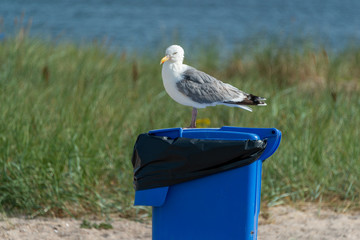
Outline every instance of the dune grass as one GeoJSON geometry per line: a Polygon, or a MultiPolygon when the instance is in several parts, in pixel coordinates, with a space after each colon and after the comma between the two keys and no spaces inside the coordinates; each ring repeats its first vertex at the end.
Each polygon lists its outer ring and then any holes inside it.
{"type": "MultiPolygon", "coordinates": [[[[84,214],[106,214],[115,212],[126,217],[137,217],[148,212],[146,208],[132,207],[133,196],[131,154],[137,135],[152,129],[187,126],[191,116],[191,108],[179,105],[168,97],[162,85],[160,61],[164,49],[145,54],[113,53],[100,45],[92,44],[84,46],[68,43],[58,43],[25,37],[20,34],[0,43],[0,210],[10,214],[19,213],[30,215],[78,216],[84,214]]],[[[268,106],[254,109],[253,113],[234,108],[219,106],[200,110],[197,118],[210,118],[210,128],[226,125],[246,127],[276,127],[283,132],[282,143],[277,153],[265,162],[263,170],[262,201],[270,206],[284,202],[311,201],[330,203],[346,208],[359,206],[360,176],[360,148],[358,144],[360,120],[360,48],[350,47],[336,54],[320,49],[269,44],[263,47],[238,49],[221,62],[217,46],[210,51],[201,51],[186,62],[244,90],[268,98],[268,106]]]]}

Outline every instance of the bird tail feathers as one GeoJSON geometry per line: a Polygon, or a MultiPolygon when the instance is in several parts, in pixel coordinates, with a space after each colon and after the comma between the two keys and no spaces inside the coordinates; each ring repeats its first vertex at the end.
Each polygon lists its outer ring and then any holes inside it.
{"type": "Polygon", "coordinates": [[[240,105],[232,103],[221,103],[224,105],[231,107],[237,107],[248,111],[252,112],[252,108],[249,107],[244,105],[240,105]]]}
{"type": "Polygon", "coordinates": [[[241,105],[237,105],[237,107],[241,108],[248,111],[252,112],[252,108],[251,108],[247,106],[241,105]]]}

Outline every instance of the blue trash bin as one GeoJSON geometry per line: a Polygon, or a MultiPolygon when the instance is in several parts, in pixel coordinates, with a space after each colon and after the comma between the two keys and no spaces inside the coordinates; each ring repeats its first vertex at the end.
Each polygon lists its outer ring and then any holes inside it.
{"type": "Polygon", "coordinates": [[[171,138],[183,137],[187,138],[229,140],[252,140],[267,139],[267,146],[259,159],[249,165],[171,186],[135,191],[135,205],[153,206],[152,219],[152,239],[157,240],[199,240],[224,239],[228,240],[235,239],[257,239],[258,218],[260,205],[262,162],[273,154],[279,146],[281,138],[281,132],[274,128],[253,128],[223,127],[218,129],[186,129],[178,128],[154,130],[149,133],[159,136],[165,136],[171,138]]]}

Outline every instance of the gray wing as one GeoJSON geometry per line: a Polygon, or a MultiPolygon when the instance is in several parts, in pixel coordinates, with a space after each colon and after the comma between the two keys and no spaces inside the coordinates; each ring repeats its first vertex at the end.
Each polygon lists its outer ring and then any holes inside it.
{"type": "Polygon", "coordinates": [[[189,97],[194,101],[200,103],[209,104],[217,102],[230,102],[236,99],[237,102],[240,102],[244,99],[248,97],[248,94],[243,92],[238,89],[215,78],[209,75],[194,68],[190,68],[181,75],[183,79],[177,82],[177,89],[182,93],[189,97]]]}

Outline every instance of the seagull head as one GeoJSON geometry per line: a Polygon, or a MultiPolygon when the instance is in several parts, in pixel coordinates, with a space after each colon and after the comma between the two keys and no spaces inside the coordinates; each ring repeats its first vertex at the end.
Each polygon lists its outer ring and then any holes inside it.
{"type": "Polygon", "coordinates": [[[182,63],[184,58],[184,51],[182,47],[178,45],[171,45],[173,46],[169,46],[166,50],[165,56],[166,54],[166,56],[162,58],[160,64],[164,63],[164,62],[168,61],[173,63],[178,62],[182,63]]]}

